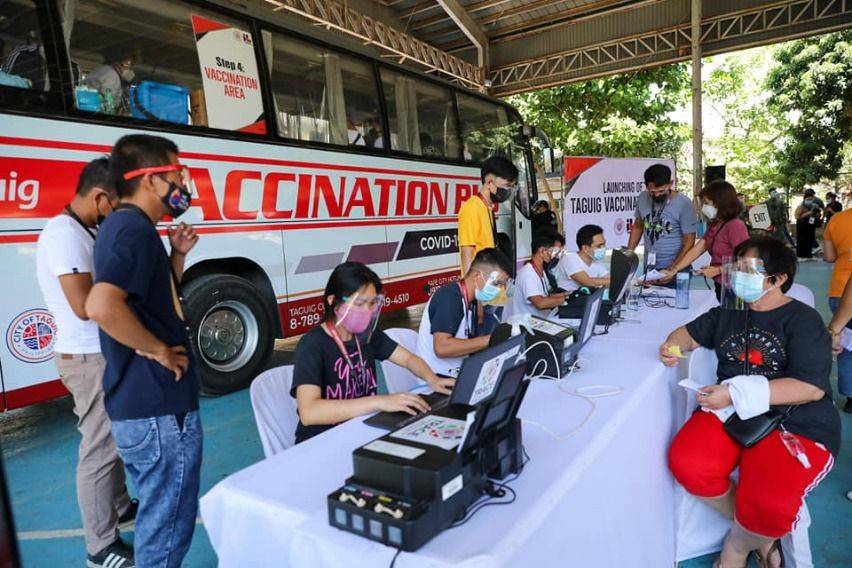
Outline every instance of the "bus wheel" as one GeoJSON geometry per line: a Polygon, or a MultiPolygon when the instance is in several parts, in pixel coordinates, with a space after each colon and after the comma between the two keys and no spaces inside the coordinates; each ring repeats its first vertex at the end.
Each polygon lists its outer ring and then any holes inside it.
{"type": "Polygon", "coordinates": [[[202,392],[211,395],[221,395],[244,388],[264,369],[272,352],[274,342],[273,319],[258,289],[245,279],[230,275],[206,275],[191,281],[183,288],[186,316],[191,328],[192,346],[196,355],[202,392]]]}

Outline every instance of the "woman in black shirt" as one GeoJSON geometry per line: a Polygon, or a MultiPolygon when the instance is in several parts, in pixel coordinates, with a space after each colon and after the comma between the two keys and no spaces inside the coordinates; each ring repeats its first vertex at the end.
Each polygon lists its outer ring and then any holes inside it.
{"type": "Polygon", "coordinates": [[[660,358],[669,367],[677,363],[677,352],[703,347],[714,350],[718,358],[717,376],[719,384],[728,379],[759,385],[763,404],[791,406],[791,411],[780,427],[749,447],[744,447],[728,434],[721,419],[711,412],[735,406],[728,383],[706,386],[696,396],[700,407],[677,433],[670,449],[669,465],[677,481],[690,493],[697,496],[734,521],[717,565],[723,567],[744,567],[750,551],[757,551],[763,566],[782,566],[777,540],[792,530],[804,497],[826,476],[840,447],[840,420],[831,398],[830,374],[832,365],[831,339],[819,314],[814,309],[784,295],[792,284],[796,269],[795,254],[779,241],[769,237],[754,237],[740,244],[734,252],[740,267],[733,274],[733,292],[749,306],[747,312],[716,308],[672,332],[660,349],[660,358]],[[739,466],[739,484],[736,488],[728,476],[739,466]]]}
{"type": "Polygon", "coordinates": [[[454,379],[438,378],[422,359],[397,344],[383,332],[374,329],[382,303],[382,284],[378,276],[365,265],[355,262],[346,262],[336,267],[329,278],[324,295],[324,321],[301,339],[296,349],[293,386],[290,394],[296,398],[300,422],[297,427],[296,439],[298,443],[351,418],[379,411],[416,413],[429,411],[429,407],[421,397],[410,393],[377,395],[376,360],[388,360],[405,368],[428,383],[434,391],[449,394],[454,379]]]}

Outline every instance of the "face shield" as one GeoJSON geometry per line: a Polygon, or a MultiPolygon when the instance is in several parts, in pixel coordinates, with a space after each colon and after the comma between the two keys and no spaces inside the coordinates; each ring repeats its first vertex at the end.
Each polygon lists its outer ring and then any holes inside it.
{"type": "Polygon", "coordinates": [[[730,310],[744,311],[748,309],[750,305],[760,300],[769,290],[764,287],[768,277],[761,259],[757,258],[739,258],[733,259],[727,258],[721,268],[721,296],[720,300],[722,308],[730,310]]]}
{"type": "Polygon", "coordinates": [[[369,341],[377,325],[381,309],[384,304],[384,294],[378,294],[372,297],[367,297],[357,292],[351,296],[342,297],[343,302],[335,308],[335,315],[338,323],[351,333],[358,336],[365,341],[369,341]]]}

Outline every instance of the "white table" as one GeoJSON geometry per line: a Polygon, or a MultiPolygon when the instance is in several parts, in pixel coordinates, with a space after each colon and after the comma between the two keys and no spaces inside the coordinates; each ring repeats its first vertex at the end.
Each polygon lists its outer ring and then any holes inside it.
{"type": "MultiPolygon", "coordinates": [[[[672,566],[675,557],[674,484],[666,468],[666,453],[675,420],[671,393],[677,373],[657,361],[657,344],[649,340],[633,341],[618,338],[611,330],[610,335],[592,338],[581,355],[589,362],[560,385],[565,390],[601,383],[623,387],[621,395],[595,400],[596,410],[583,428],[565,440],[555,440],[544,428],[559,436],[571,431],[582,422],[591,408],[588,402],[560,391],[559,384],[541,379],[532,383],[520,412],[524,424],[524,444],[531,460],[513,486],[519,497],[513,505],[482,508],[466,525],[442,533],[413,554],[401,553],[396,566],[563,566],[672,566]]],[[[339,487],[352,472],[351,450],[383,434],[355,419],[287,451],[234,474],[216,485],[201,501],[202,517],[222,566],[340,566],[345,568],[387,566],[396,550],[328,526],[325,495],[339,487]]],[[[690,310],[654,310],[673,327],[694,318],[705,303],[694,301],[690,310]]],[[[645,326],[636,326],[637,336],[645,334],[645,326]]]]}

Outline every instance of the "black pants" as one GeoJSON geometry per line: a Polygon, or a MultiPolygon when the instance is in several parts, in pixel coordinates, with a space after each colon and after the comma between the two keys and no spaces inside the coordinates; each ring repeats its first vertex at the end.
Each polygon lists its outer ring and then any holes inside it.
{"type": "Polygon", "coordinates": [[[815,235],[816,227],[808,222],[809,218],[804,218],[806,219],[799,220],[796,225],[797,229],[797,246],[796,248],[798,257],[803,258],[813,258],[813,246],[815,243],[815,235]]]}

